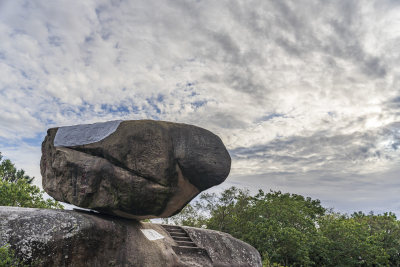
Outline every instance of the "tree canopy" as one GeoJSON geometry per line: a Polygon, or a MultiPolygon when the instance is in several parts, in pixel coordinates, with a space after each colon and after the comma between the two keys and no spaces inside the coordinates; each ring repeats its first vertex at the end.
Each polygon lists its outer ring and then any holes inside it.
{"type": "Polygon", "coordinates": [[[255,195],[250,195],[248,191],[232,187],[219,194],[202,193],[197,201],[186,206],[181,213],[164,221],[182,225],[207,228],[226,232],[252,245],[260,252],[265,266],[400,266],[400,224],[393,213],[386,213],[381,215],[367,214],[360,212],[349,215],[335,213],[331,210],[324,208],[319,201],[299,195],[272,191],[266,193],[261,190],[255,195]]]}
{"type": "Polygon", "coordinates": [[[14,206],[19,207],[42,208],[49,208],[62,209],[63,207],[60,203],[50,198],[46,200],[43,196],[44,192],[40,190],[37,186],[31,184],[34,178],[26,175],[24,170],[18,170],[12,162],[8,159],[3,159],[3,158],[0,152],[0,206],[14,206]]]}
{"type": "Polygon", "coordinates": [[[0,151],[0,180],[10,182],[15,182],[18,180],[24,179],[25,180],[29,183],[33,182],[34,177],[31,177],[25,174],[25,171],[21,169],[17,171],[17,169],[13,163],[8,159],[4,159],[0,151]]]}

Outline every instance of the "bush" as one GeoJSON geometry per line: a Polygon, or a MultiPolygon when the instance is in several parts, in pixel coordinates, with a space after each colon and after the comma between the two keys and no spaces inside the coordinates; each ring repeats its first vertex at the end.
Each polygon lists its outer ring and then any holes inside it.
{"type": "Polygon", "coordinates": [[[14,252],[10,247],[9,245],[5,245],[0,247],[0,267],[28,267],[28,265],[25,265],[21,260],[16,257],[14,252]]]}

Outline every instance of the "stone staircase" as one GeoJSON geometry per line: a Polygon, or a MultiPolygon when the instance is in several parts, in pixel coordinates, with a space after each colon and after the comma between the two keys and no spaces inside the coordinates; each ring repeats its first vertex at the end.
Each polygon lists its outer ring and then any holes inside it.
{"type": "Polygon", "coordinates": [[[196,257],[196,262],[199,263],[199,259],[202,258],[202,265],[198,265],[199,266],[213,266],[210,258],[207,251],[203,248],[197,246],[183,228],[179,226],[169,225],[161,225],[169,234],[175,242],[176,242],[177,246],[172,246],[174,251],[180,258],[182,262],[189,264],[188,266],[197,266],[197,265],[189,265],[194,263],[190,260],[196,257]]]}

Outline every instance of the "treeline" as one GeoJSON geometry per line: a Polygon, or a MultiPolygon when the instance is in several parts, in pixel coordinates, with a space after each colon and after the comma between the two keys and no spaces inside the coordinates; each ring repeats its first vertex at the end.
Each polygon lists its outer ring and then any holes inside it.
{"type": "Polygon", "coordinates": [[[24,170],[18,170],[14,164],[8,159],[3,159],[1,152],[0,153],[0,206],[14,206],[19,207],[42,208],[50,208],[63,209],[63,205],[52,199],[45,199],[43,196],[44,192],[40,190],[40,188],[32,184],[34,177],[27,176],[24,170]]]}
{"type": "MultiPolygon", "coordinates": [[[[264,266],[400,266],[400,222],[393,213],[386,213],[381,215],[367,214],[360,212],[349,215],[335,213],[321,206],[320,201],[298,195],[271,191],[267,194],[261,190],[255,195],[251,195],[246,191],[232,187],[219,194],[203,193],[198,201],[187,205],[178,215],[165,220],[166,223],[207,228],[225,232],[254,246],[261,254],[264,266]]],[[[61,204],[51,199],[44,199],[42,190],[31,184],[33,179],[25,174],[24,170],[18,170],[10,160],[4,160],[0,152],[0,206],[9,206],[47,208],[63,208],[61,204]]],[[[7,246],[0,247],[0,266],[18,266],[22,264],[14,256],[7,246]]]]}
{"type": "Polygon", "coordinates": [[[255,195],[251,195],[246,191],[232,187],[218,194],[202,193],[200,200],[188,205],[177,215],[163,221],[187,226],[202,227],[225,232],[254,246],[261,254],[264,266],[400,266],[400,223],[392,212],[380,215],[366,214],[359,212],[349,215],[336,213],[321,206],[320,201],[298,195],[272,191],[267,194],[261,190],[255,195]]]}

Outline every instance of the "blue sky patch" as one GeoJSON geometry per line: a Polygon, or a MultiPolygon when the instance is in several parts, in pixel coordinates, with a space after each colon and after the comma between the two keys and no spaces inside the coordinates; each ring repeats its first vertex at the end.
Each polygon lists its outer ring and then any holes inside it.
{"type": "Polygon", "coordinates": [[[256,122],[262,122],[271,120],[275,118],[281,117],[285,117],[285,115],[280,113],[271,113],[266,115],[265,115],[256,120],[256,122]]]}

